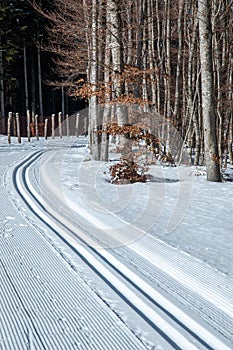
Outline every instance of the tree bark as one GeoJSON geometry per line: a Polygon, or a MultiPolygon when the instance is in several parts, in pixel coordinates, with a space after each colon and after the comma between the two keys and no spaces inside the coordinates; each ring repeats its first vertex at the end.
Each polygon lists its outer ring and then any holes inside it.
{"type": "Polygon", "coordinates": [[[98,113],[97,106],[98,102],[97,95],[98,73],[97,58],[98,60],[98,51],[97,28],[97,22],[98,0],[92,0],[91,21],[91,48],[90,53],[91,53],[90,76],[90,82],[91,86],[92,94],[90,98],[89,109],[90,128],[89,137],[89,141],[90,151],[96,161],[100,159],[100,148],[97,131],[98,125],[98,113]]]}
{"type": "Polygon", "coordinates": [[[0,123],[1,121],[0,128],[0,132],[5,132],[5,125],[2,124],[5,122],[5,102],[4,85],[4,81],[3,77],[4,73],[3,60],[3,51],[1,47],[0,48],[0,96],[1,112],[1,116],[0,123]],[[1,130],[1,126],[2,128],[4,130],[1,130]]]}
{"type": "Polygon", "coordinates": [[[179,3],[179,7],[178,24],[178,39],[179,47],[178,45],[177,63],[176,74],[175,93],[175,99],[174,110],[173,114],[176,119],[177,117],[179,112],[180,94],[180,83],[181,69],[182,55],[184,42],[183,37],[183,29],[182,25],[183,25],[182,21],[184,16],[183,17],[184,5],[184,0],[180,0],[179,3]]]}
{"type": "Polygon", "coordinates": [[[205,151],[205,156],[207,175],[207,180],[210,181],[217,182],[221,181],[219,160],[216,131],[216,115],[215,108],[214,87],[213,70],[212,47],[212,40],[211,15],[211,1],[207,0],[198,0],[198,7],[200,51],[201,73],[202,95],[202,109],[204,129],[205,151]]]}
{"type": "Polygon", "coordinates": [[[29,104],[28,87],[28,82],[27,78],[28,80],[27,67],[27,58],[26,45],[24,45],[24,79],[25,87],[24,85],[25,91],[25,104],[26,114],[29,108],[29,104]]]}
{"type": "Polygon", "coordinates": [[[118,5],[117,1],[113,0],[107,0],[107,4],[109,16],[109,29],[111,33],[111,46],[112,66],[113,74],[112,78],[113,84],[113,99],[115,98],[116,100],[122,95],[123,91],[123,84],[121,75],[123,71],[123,55],[122,36],[121,32],[122,30],[122,26],[119,11],[118,5]]]}
{"type": "Polygon", "coordinates": [[[34,53],[32,49],[30,53],[31,59],[31,78],[30,76],[31,82],[31,110],[32,120],[33,124],[35,122],[36,108],[36,93],[35,76],[36,78],[35,70],[34,53]]]}

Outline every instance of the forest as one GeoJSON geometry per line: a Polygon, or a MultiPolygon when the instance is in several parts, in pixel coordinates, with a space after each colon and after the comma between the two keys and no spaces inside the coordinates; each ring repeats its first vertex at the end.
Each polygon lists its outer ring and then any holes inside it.
{"type": "MultiPolygon", "coordinates": [[[[218,181],[220,168],[228,161],[233,164],[232,146],[233,136],[232,120],[233,116],[233,91],[232,87],[233,69],[233,1],[229,0],[137,0],[133,1],[113,0],[83,0],[25,1],[1,1],[0,14],[0,66],[1,88],[1,118],[4,119],[10,109],[23,113],[29,108],[40,115],[42,120],[45,114],[42,104],[48,98],[47,105],[55,107],[56,103],[64,109],[64,100],[70,99],[79,105],[80,101],[94,108],[100,104],[125,103],[141,105],[145,111],[147,107],[164,118],[179,131],[185,144],[193,155],[193,161],[195,165],[206,163],[212,169],[210,178],[218,181]],[[30,79],[25,74],[27,67],[27,55],[35,56],[28,65],[30,72],[30,79]],[[41,66],[44,71],[41,78],[41,66]]],[[[54,113],[48,107],[46,113],[54,113]]],[[[130,120],[126,120],[122,123],[128,124],[130,120]]]]}
{"type": "MultiPolygon", "coordinates": [[[[77,109],[77,103],[68,98],[60,86],[52,87],[45,81],[55,80],[56,74],[53,67],[52,57],[49,51],[42,49],[40,43],[46,36],[46,19],[37,13],[29,1],[21,0],[2,0],[0,4],[0,101],[1,129],[4,133],[6,129],[6,119],[10,110],[14,113],[18,112],[21,116],[25,116],[28,109],[31,111],[32,116],[39,114],[41,118],[61,111],[68,113],[69,108],[72,111],[77,109]]],[[[52,1],[39,1],[44,8],[51,8],[52,1]]]]}

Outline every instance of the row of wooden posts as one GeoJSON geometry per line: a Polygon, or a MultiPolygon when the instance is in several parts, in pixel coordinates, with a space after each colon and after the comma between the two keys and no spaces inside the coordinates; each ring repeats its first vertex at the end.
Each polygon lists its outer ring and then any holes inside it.
{"type": "MultiPolygon", "coordinates": [[[[49,120],[47,117],[42,124],[41,122],[40,124],[38,115],[35,115],[33,123],[31,119],[30,111],[28,109],[26,118],[27,134],[27,138],[29,143],[32,137],[36,137],[37,140],[39,140],[39,136],[43,136],[46,140],[50,134],[52,138],[55,138],[55,130],[56,132],[56,136],[62,137],[64,135],[68,137],[71,135],[70,130],[70,122],[69,115],[65,115],[65,124],[62,118],[62,114],[60,111],[58,114],[58,124],[55,120],[56,117],[54,113],[51,116],[51,129],[49,134],[48,131],[48,126],[49,120]],[[64,124],[66,129],[65,134],[64,133],[64,124]],[[58,125],[56,128],[56,124],[58,125]]],[[[16,113],[14,119],[13,113],[9,111],[8,118],[7,129],[8,143],[11,144],[12,125],[14,120],[14,127],[15,131],[14,133],[18,140],[18,143],[21,143],[21,139],[20,118],[19,113],[16,113]]],[[[79,113],[76,113],[75,128],[73,135],[77,136],[79,135],[80,117],[79,113]]],[[[84,131],[83,133],[87,135],[87,118],[85,118],[83,127],[84,131]]]]}

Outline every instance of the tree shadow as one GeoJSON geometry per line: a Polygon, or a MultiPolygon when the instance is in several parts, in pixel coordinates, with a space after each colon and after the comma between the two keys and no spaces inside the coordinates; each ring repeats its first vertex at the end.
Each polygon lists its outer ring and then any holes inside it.
{"type": "Polygon", "coordinates": [[[148,182],[157,183],[176,183],[180,181],[179,179],[175,179],[160,177],[158,177],[150,175],[146,177],[148,177],[148,182]]]}

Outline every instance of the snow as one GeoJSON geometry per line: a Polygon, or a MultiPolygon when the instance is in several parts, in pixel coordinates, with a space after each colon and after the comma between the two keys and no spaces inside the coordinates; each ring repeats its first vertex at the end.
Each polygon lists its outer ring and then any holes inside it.
{"type": "MultiPolygon", "coordinates": [[[[162,331],[181,349],[202,349],[201,345],[189,338],[178,325],[175,329],[168,319],[141,295],[141,291],[178,319],[182,323],[194,330],[214,349],[231,349],[233,342],[232,328],[233,320],[233,255],[232,182],[207,183],[204,169],[186,166],[174,167],[157,164],[150,167],[149,172],[153,177],[150,182],[122,185],[114,185],[109,182],[109,163],[92,161],[86,144],[86,137],[77,138],[33,141],[29,144],[25,139],[19,146],[14,138],[9,146],[5,137],[0,138],[0,191],[2,199],[0,217],[0,255],[2,288],[0,308],[0,349],[130,349],[146,349],[169,350],[174,348],[144,322],[137,318],[129,306],[124,304],[121,295],[149,318],[151,323],[160,325],[162,331]],[[34,197],[27,193],[21,180],[22,171],[17,171],[17,184],[30,208],[22,201],[12,185],[11,176],[18,162],[34,154],[35,161],[42,149],[43,154],[25,173],[27,185],[34,197]],[[72,236],[53,219],[48,219],[46,211],[56,218],[62,217],[62,224],[80,237],[72,236]],[[81,256],[98,271],[99,277],[84,264],[81,256]],[[136,286],[135,290],[124,281],[125,277],[136,286]],[[77,250],[79,256],[65,244],[64,240],[77,250]],[[103,284],[101,276],[108,280],[108,285],[103,284]],[[44,204],[39,210],[36,200],[44,204]],[[55,236],[54,231],[60,231],[60,237],[55,236]],[[103,265],[101,257],[110,265],[103,265]],[[121,272],[122,278],[118,276],[117,271],[121,272]],[[39,216],[45,221],[39,222],[39,216]],[[97,251],[98,255],[93,255],[93,251],[97,251]]],[[[228,181],[233,176],[233,169],[229,166],[224,175],[228,181]]],[[[117,155],[111,154],[112,165],[117,155]]]]}
{"type": "MultiPolygon", "coordinates": [[[[142,236],[146,232],[183,251],[197,258],[228,276],[233,277],[233,242],[232,238],[233,230],[233,220],[232,216],[233,208],[233,182],[213,183],[207,182],[205,173],[202,168],[190,167],[177,168],[159,165],[150,168],[149,173],[154,176],[153,182],[145,184],[139,183],[131,185],[124,185],[114,186],[107,181],[109,177],[108,172],[109,165],[101,162],[84,161],[88,156],[88,149],[80,149],[77,154],[68,151],[64,158],[61,176],[61,185],[64,196],[69,206],[90,223],[103,229],[110,227],[114,229],[120,228],[127,222],[140,228],[142,236]]],[[[233,175],[233,167],[229,167],[226,173],[233,175]]]]}
{"type": "MultiPolygon", "coordinates": [[[[158,293],[149,285],[142,280],[135,274],[130,271],[127,267],[118,261],[107,251],[101,251],[101,255],[108,261],[119,271],[124,271],[125,275],[146,293],[168,311],[176,315],[177,318],[182,322],[191,327],[198,333],[202,333],[206,339],[212,338],[212,344],[219,347],[223,350],[225,347],[223,343],[217,339],[207,331],[203,329],[198,323],[194,321],[173,305],[166,299],[158,293]]],[[[118,289],[121,294],[130,301],[133,300],[134,306],[138,309],[143,311],[155,324],[159,323],[165,334],[171,328],[164,320],[144,303],[128,288],[119,280],[98,262],[86,249],[70,239],[64,232],[63,236],[86,257],[90,264],[92,264],[114,287],[118,289]]],[[[208,290],[209,294],[207,296],[207,290],[205,287],[203,297],[212,298],[212,302],[218,307],[233,318],[233,311],[231,305],[227,305],[227,300],[217,300],[213,290],[208,290]]],[[[73,201],[68,204],[89,222],[90,220],[93,225],[98,226],[100,221],[93,214],[89,215],[88,211],[83,210],[82,206],[73,200],[73,201]]],[[[178,345],[183,346],[188,349],[198,349],[180,335],[177,331],[171,330],[173,340],[178,345]]],[[[189,288],[198,289],[198,293],[202,293],[202,284],[198,285],[190,286],[190,279],[185,280],[185,275],[180,275],[177,277],[181,280],[183,285],[188,285],[189,288]]],[[[137,241],[129,245],[129,248],[135,251],[146,259],[148,256],[148,251],[144,252],[142,247],[139,249],[137,241]]],[[[167,273],[172,273],[173,278],[177,272],[170,265],[164,268],[167,273]]],[[[34,191],[30,184],[29,172],[27,172],[27,178],[29,186],[32,192],[34,191]]],[[[111,226],[101,225],[101,229],[106,231],[111,226]]],[[[159,263],[161,270],[164,266],[164,262],[160,259],[159,263]]],[[[149,260],[153,262],[153,251],[150,252],[149,260]]],[[[27,201],[30,202],[31,208],[35,205],[28,197],[27,201]]],[[[94,245],[96,244],[89,239],[88,244],[94,245]]],[[[117,228],[115,225],[114,220],[112,220],[113,224],[111,228],[117,228]]],[[[40,214],[43,219],[44,216],[43,212],[40,214]]],[[[66,184],[68,179],[63,179],[66,184]]],[[[129,230],[129,226],[127,226],[127,230],[129,230]]],[[[106,219],[105,216],[102,220],[106,219]]],[[[156,259],[158,260],[158,255],[156,259]]]]}

